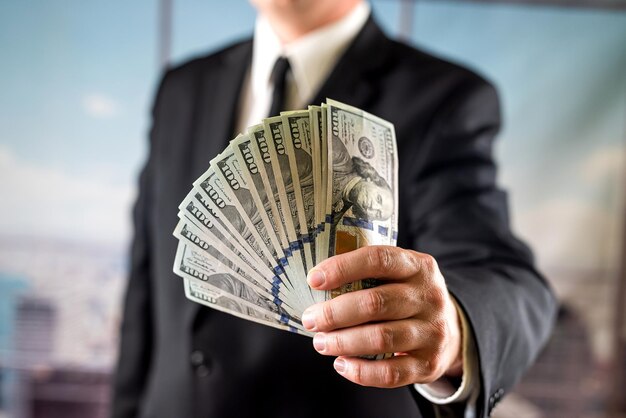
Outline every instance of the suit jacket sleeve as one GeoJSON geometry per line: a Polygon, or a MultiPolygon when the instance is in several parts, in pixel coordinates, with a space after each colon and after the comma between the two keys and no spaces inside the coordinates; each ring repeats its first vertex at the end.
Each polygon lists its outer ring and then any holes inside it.
{"type": "Polygon", "coordinates": [[[135,417],[139,414],[141,399],[147,384],[150,366],[153,340],[153,313],[151,297],[151,251],[150,222],[153,191],[153,170],[155,155],[154,142],[159,130],[158,117],[164,81],[162,81],[152,111],[153,124],[150,134],[150,149],[148,158],[139,178],[139,191],[133,212],[134,232],[130,255],[130,272],[124,302],[123,320],[121,325],[118,361],[113,384],[111,416],[115,418],[135,417]]]}
{"type": "Polygon", "coordinates": [[[468,318],[477,344],[481,376],[481,391],[477,404],[478,416],[488,416],[503,393],[511,388],[534,359],[550,333],[555,315],[555,300],[549,286],[533,266],[532,254],[527,247],[513,236],[509,224],[506,194],[496,186],[496,168],[492,154],[493,140],[500,127],[499,104],[495,89],[479,77],[473,76],[459,83],[438,110],[416,158],[421,162],[410,176],[407,201],[416,203],[408,209],[409,221],[414,248],[435,256],[449,288],[468,318]]]}

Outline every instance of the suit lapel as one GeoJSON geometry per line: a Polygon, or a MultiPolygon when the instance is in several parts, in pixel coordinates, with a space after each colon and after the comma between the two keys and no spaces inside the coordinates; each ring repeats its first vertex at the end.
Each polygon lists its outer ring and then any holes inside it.
{"type": "Polygon", "coordinates": [[[340,59],[326,81],[309,103],[318,105],[326,100],[326,98],[331,98],[368,111],[378,96],[378,83],[376,83],[376,72],[384,66],[389,50],[389,41],[370,15],[363,28],[340,59]]]}
{"type": "Polygon", "coordinates": [[[192,152],[193,170],[194,180],[208,169],[209,161],[222,151],[233,137],[234,128],[239,110],[239,100],[244,79],[250,65],[252,48],[251,42],[246,42],[224,52],[216,64],[199,75],[200,79],[194,126],[192,152]]]}

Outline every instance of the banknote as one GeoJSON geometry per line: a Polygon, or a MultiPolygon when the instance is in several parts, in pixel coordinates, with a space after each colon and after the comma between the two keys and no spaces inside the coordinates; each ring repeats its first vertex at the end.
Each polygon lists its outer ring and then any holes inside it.
{"type": "Polygon", "coordinates": [[[278,260],[283,267],[286,263],[286,259],[282,256],[278,255],[278,250],[282,254],[282,249],[275,250],[274,245],[273,234],[269,233],[259,213],[261,208],[257,208],[255,201],[252,198],[249,185],[243,176],[241,168],[232,147],[228,146],[219,156],[212,161],[215,166],[216,178],[223,187],[222,192],[227,195],[246,226],[251,231],[256,231],[255,238],[261,238],[259,243],[268,259],[273,260],[278,260]]]}
{"type": "Polygon", "coordinates": [[[308,269],[303,251],[303,245],[301,228],[297,211],[297,206],[295,194],[295,190],[285,183],[285,179],[289,180],[291,171],[289,159],[285,147],[285,135],[282,118],[279,116],[263,120],[267,150],[269,155],[278,193],[277,197],[281,204],[280,209],[285,223],[285,227],[291,248],[300,253],[305,272],[308,269]]]}
{"type": "MultiPolygon", "coordinates": [[[[313,166],[323,168],[322,154],[325,150],[322,143],[325,139],[324,130],[322,124],[322,111],[321,106],[309,106],[310,128],[311,132],[312,156],[313,166]]],[[[326,195],[325,188],[322,183],[322,169],[313,170],[314,193],[315,229],[315,236],[319,235],[323,219],[323,213],[325,205],[323,201],[326,195]]],[[[316,253],[316,264],[319,262],[320,254],[316,253]]]]}
{"type": "Polygon", "coordinates": [[[277,213],[276,203],[274,199],[270,199],[265,187],[259,166],[261,162],[257,161],[252,151],[252,140],[249,135],[241,134],[236,137],[231,143],[232,148],[235,156],[234,162],[239,165],[240,174],[244,180],[245,188],[249,194],[249,197],[242,196],[242,198],[249,198],[254,204],[254,208],[259,212],[253,216],[259,216],[260,223],[262,222],[273,247],[276,251],[276,255],[286,267],[290,264],[288,259],[291,255],[290,251],[284,252],[288,246],[288,242],[283,228],[280,222],[275,219],[275,213],[277,213]]]}
{"type": "MultiPolygon", "coordinates": [[[[398,162],[394,127],[391,123],[354,107],[331,100],[327,100],[328,169],[332,182],[332,187],[327,190],[327,198],[331,203],[329,218],[330,222],[328,245],[328,257],[350,251],[368,245],[395,245],[397,237],[398,189],[397,180],[398,162]]],[[[330,292],[332,297],[350,291],[373,285],[373,281],[366,280],[348,284],[330,292]]]]}
{"type": "Polygon", "coordinates": [[[283,125],[285,150],[288,158],[290,172],[282,174],[287,192],[293,190],[296,204],[296,214],[300,228],[300,236],[303,242],[307,266],[313,267],[315,258],[315,215],[313,155],[309,111],[304,111],[281,112],[283,125]]]}
{"type": "MultiPolygon", "coordinates": [[[[312,268],[317,262],[317,233],[315,189],[314,179],[316,170],[313,159],[313,142],[310,113],[306,111],[281,112],[285,149],[289,163],[289,173],[283,173],[283,180],[288,197],[293,191],[296,205],[296,214],[300,227],[299,234],[304,246],[304,251],[307,267],[312,268]]],[[[311,289],[314,299],[319,302],[324,300],[324,292],[311,289]]]]}
{"type": "Polygon", "coordinates": [[[324,253],[319,259],[322,260],[328,257],[330,240],[330,227],[332,208],[332,200],[330,197],[330,191],[332,191],[332,184],[333,178],[331,174],[332,170],[332,147],[330,147],[328,139],[328,108],[326,103],[321,103],[322,119],[322,130],[323,134],[321,160],[322,165],[321,170],[321,175],[325,196],[320,200],[320,205],[323,205],[321,232],[320,242],[323,248],[319,249],[324,253]]]}
{"type": "MultiPolygon", "coordinates": [[[[300,278],[306,275],[307,271],[301,244],[297,237],[290,208],[289,198],[286,194],[282,173],[276,155],[276,141],[280,142],[278,146],[284,148],[282,144],[282,135],[270,134],[266,124],[252,126],[248,132],[254,140],[251,144],[253,154],[257,161],[264,163],[259,165],[259,170],[264,183],[266,192],[274,199],[277,212],[274,217],[275,221],[280,221],[280,227],[285,233],[287,241],[287,250],[291,256],[292,264],[297,271],[300,278]]],[[[301,296],[310,302],[314,301],[310,289],[304,289],[301,296]]],[[[282,123],[279,117],[274,119],[273,128],[279,125],[282,132],[282,123]]],[[[282,162],[288,164],[287,154],[283,154],[282,162]]],[[[293,206],[295,209],[295,198],[293,198],[293,206]]]]}

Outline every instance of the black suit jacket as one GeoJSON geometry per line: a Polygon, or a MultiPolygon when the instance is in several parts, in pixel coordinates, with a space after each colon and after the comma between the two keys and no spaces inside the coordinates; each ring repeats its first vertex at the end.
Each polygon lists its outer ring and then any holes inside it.
{"type": "MultiPolygon", "coordinates": [[[[336,375],[331,359],[315,353],[310,339],[249,322],[186,301],[181,280],[171,272],[177,243],[172,234],[177,221],[177,208],[196,178],[207,169],[209,162],[232,138],[241,84],[251,60],[251,41],[246,41],[168,71],[160,86],[154,106],[149,158],[140,178],[140,191],[134,212],[135,232],[117,372],[114,389],[113,417],[414,417],[431,415],[430,406],[409,387],[390,390],[360,387],[336,375]]],[[[496,168],[492,156],[492,144],[500,123],[497,93],[490,84],[472,72],[387,38],[370,18],[311,103],[319,103],[327,97],[351,104],[395,123],[399,154],[400,208],[398,245],[431,254],[437,259],[452,294],[458,299],[471,323],[479,351],[482,389],[478,404],[479,416],[487,416],[503,392],[511,388],[530,364],[550,332],[556,303],[550,290],[534,268],[530,251],[510,233],[505,193],[496,186],[496,168]]]]}

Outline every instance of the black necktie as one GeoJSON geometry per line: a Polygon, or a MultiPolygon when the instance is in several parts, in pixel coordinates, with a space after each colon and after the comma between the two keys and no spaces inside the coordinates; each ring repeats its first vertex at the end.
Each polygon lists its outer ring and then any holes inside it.
{"type": "Polygon", "coordinates": [[[284,110],[286,89],[286,78],[287,74],[290,69],[290,65],[288,59],[284,57],[278,57],[271,74],[271,78],[274,88],[272,98],[272,102],[269,113],[269,117],[277,116],[284,110]]]}

